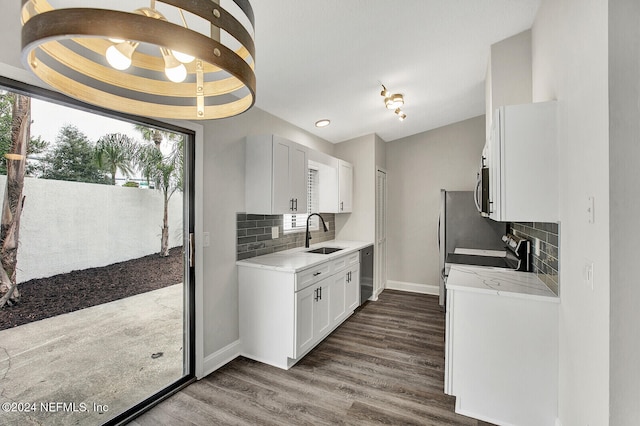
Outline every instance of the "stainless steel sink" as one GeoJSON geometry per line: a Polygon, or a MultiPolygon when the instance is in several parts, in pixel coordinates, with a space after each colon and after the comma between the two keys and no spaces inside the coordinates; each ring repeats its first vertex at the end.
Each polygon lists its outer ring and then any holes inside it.
{"type": "Polygon", "coordinates": [[[342,248],[330,247],[324,247],[316,249],[307,251],[308,253],[323,254],[329,254],[342,250],[342,248]]]}

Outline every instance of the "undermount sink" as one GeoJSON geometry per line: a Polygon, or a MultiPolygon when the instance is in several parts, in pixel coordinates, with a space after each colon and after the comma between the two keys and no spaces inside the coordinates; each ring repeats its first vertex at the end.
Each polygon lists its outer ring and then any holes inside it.
{"type": "Polygon", "coordinates": [[[329,254],[342,250],[342,248],[330,247],[323,247],[307,251],[308,253],[323,254],[329,254]]]}

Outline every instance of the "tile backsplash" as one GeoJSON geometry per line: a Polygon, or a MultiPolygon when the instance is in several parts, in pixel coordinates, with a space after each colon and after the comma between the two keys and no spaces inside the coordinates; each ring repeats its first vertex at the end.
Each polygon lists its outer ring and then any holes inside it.
{"type": "MultiPolygon", "coordinates": [[[[237,213],[237,260],[242,260],[262,255],[304,246],[305,240],[305,232],[293,232],[285,234],[283,231],[283,215],[261,215],[242,213],[237,213]],[[278,226],[278,238],[272,239],[272,227],[278,226]]],[[[335,239],[335,214],[325,214],[321,214],[325,222],[329,222],[329,231],[325,233],[321,230],[319,231],[311,231],[311,244],[314,244],[335,239]]]]}
{"type": "Polygon", "coordinates": [[[538,276],[554,293],[559,294],[559,227],[557,223],[525,222],[527,223],[510,223],[511,231],[514,235],[531,240],[532,265],[534,271],[538,276]],[[539,256],[535,254],[535,239],[540,239],[540,252],[539,256]]]}

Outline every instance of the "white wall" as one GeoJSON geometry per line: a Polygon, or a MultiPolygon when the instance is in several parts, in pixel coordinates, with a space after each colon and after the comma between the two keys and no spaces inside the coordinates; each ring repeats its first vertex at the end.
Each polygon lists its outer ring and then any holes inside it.
{"type": "Polygon", "coordinates": [[[439,286],[439,275],[437,233],[440,197],[440,189],[453,190],[474,190],[482,151],[485,141],[485,116],[481,116],[395,141],[387,144],[388,196],[388,219],[387,223],[388,237],[388,280],[421,285],[439,286]]]}
{"type": "MultiPolygon", "coordinates": [[[[160,252],[161,229],[163,216],[163,199],[160,191],[104,185],[29,178],[25,180],[24,193],[25,199],[20,228],[17,281],[22,282],[35,278],[42,278],[77,270],[103,266],[160,252]]],[[[170,247],[183,246],[182,193],[175,193],[170,201],[168,217],[169,227],[170,247]]],[[[4,193],[7,176],[1,175],[0,180],[0,190],[4,193]]]]}
{"type": "Polygon", "coordinates": [[[532,31],[533,73],[533,101],[557,99],[559,103],[560,225],[560,275],[561,287],[559,365],[559,414],[563,425],[609,425],[609,301],[610,297],[609,264],[609,132],[608,109],[608,0],[542,0],[532,31]],[[594,290],[583,284],[582,270],[586,260],[594,261],[594,290]],[[595,223],[589,224],[585,213],[588,196],[595,196],[595,223]]]}
{"type": "Polygon", "coordinates": [[[638,44],[640,37],[640,3],[636,0],[621,0],[609,3],[609,53],[610,159],[610,188],[611,288],[610,311],[611,315],[610,332],[610,425],[636,425],[640,416],[640,362],[640,335],[638,328],[640,317],[638,306],[640,299],[637,264],[640,251],[636,243],[638,236],[638,219],[640,215],[640,193],[638,160],[640,155],[640,55],[638,44]]]}

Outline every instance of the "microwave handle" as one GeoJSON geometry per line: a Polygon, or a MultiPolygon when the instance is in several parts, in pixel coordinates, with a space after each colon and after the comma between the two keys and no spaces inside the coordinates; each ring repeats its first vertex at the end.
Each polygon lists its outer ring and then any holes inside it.
{"type": "Polygon", "coordinates": [[[478,173],[477,181],[476,186],[474,193],[474,201],[478,212],[482,213],[482,209],[480,205],[480,196],[479,192],[483,191],[482,190],[482,182],[481,173],[478,173]]]}

